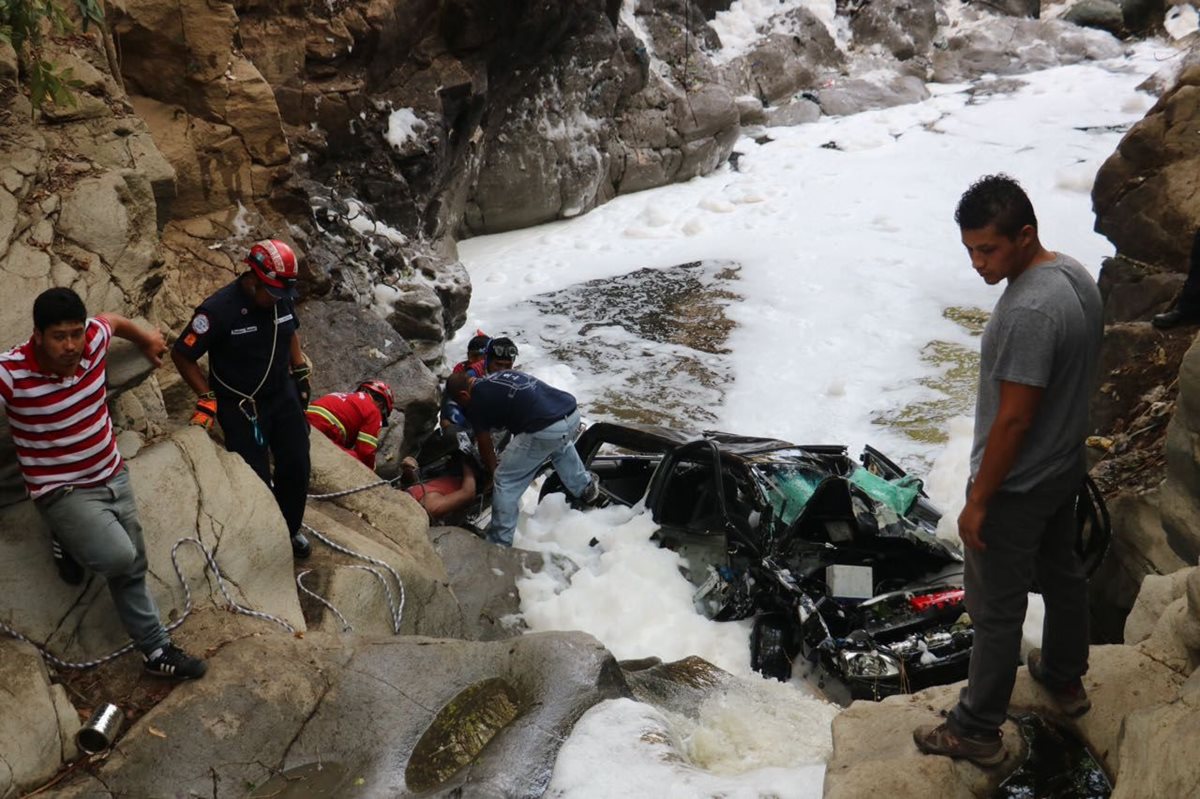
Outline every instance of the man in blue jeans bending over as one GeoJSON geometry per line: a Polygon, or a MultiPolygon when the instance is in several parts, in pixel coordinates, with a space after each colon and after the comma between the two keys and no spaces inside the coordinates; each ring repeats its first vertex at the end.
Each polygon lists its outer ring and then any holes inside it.
{"type": "Polygon", "coordinates": [[[490,542],[511,546],[518,519],[520,496],[531,483],[544,462],[549,459],[568,491],[585,503],[592,504],[599,495],[598,481],[584,467],[573,445],[572,435],[580,422],[575,398],[570,394],[545,384],[531,376],[514,370],[505,370],[480,378],[471,377],[464,373],[453,373],[447,383],[446,395],[458,403],[475,431],[484,466],[493,473],[492,520],[486,536],[490,542]],[[506,428],[513,436],[498,464],[489,430],[506,428]]]}

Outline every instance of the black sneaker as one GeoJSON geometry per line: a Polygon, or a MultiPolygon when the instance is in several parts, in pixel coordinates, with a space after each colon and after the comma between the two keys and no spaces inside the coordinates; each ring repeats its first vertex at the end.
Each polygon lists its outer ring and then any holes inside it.
{"type": "Polygon", "coordinates": [[[150,674],[182,680],[200,678],[206,673],[207,667],[204,661],[189,655],[183,650],[172,643],[168,643],[152,656],[144,655],[144,670],[150,674]]]}
{"type": "Polygon", "coordinates": [[[302,560],[308,558],[311,553],[311,545],[307,538],[303,533],[298,531],[297,533],[291,536],[291,542],[294,558],[302,560]]]}
{"type": "Polygon", "coordinates": [[[56,538],[52,538],[52,556],[56,567],[61,579],[69,585],[79,585],[83,582],[85,574],[83,568],[62,546],[56,538]]]}

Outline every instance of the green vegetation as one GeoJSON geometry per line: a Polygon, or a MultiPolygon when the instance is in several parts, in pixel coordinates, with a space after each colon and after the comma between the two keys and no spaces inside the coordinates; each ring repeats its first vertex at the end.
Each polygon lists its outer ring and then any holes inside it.
{"type": "MultiPolygon", "coordinates": [[[[59,105],[75,105],[74,92],[81,84],[74,79],[69,68],[60,70],[44,56],[43,47],[46,37],[71,33],[74,25],[65,8],[56,0],[0,0],[0,41],[10,43],[22,63],[22,79],[28,89],[31,102],[35,109],[39,108],[48,100],[59,105]]],[[[82,21],[84,32],[93,23],[101,27],[104,21],[103,8],[100,0],[73,0],[82,21]]]]}

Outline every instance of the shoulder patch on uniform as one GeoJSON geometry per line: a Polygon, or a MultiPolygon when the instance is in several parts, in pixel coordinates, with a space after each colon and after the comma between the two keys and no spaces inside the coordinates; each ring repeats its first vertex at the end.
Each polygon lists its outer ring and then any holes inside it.
{"type": "Polygon", "coordinates": [[[193,318],[191,328],[198,334],[202,335],[209,331],[210,327],[210,321],[206,314],[202,313],[197,313],[193,318]]]}
{"type": "Polygon", "coordinates": [[[183,341],[184,345],[189,347],[194,346],[197,340],[197,337],[195,333],[190,332],[184,337],[183,341]]]}

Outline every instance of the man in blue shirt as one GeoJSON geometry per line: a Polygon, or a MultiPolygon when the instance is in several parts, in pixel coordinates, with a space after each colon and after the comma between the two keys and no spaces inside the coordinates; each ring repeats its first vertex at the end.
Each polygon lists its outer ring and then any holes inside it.
{"type": "Polygon", "coordinates": [[[446,394],[462,408],[476,435],[484,465],[493,474],[492,519],[486,537],[491,542],[511,546],[518,518],[520,496],[531,483],[545,461],[549,459],[568,491],[585,503],[592,504],[600,494],[597,479],[585,469],[573,444],[573,434],[580,422],[575,397],[523,373],[507,369],[479,379],[463,373],[453,373],[447,383],[446,394]],[[513,435],[498,465],[489,430],[503,428],[513,435]]]}
{"type": "Polygon", "coordinates": [[[221,425],[227,450],[238,453],[273,492],[288,529],[295,558],[307,558],[312,548],[302,529],[310,471],[309,428],[304,411],[309,399],[309,369],[302,351],[295,306],[298,267],[294,251],[280,239],[255,242],[245,260],[249,270],[205,300],[196,310],[188,327],[173,346],[172,358],[184,380],[199,396],[192,423],[211,429],[214,417],[221,425]],[[208,375],[196,362],[203,354],[208,354],[208,375]]]}

